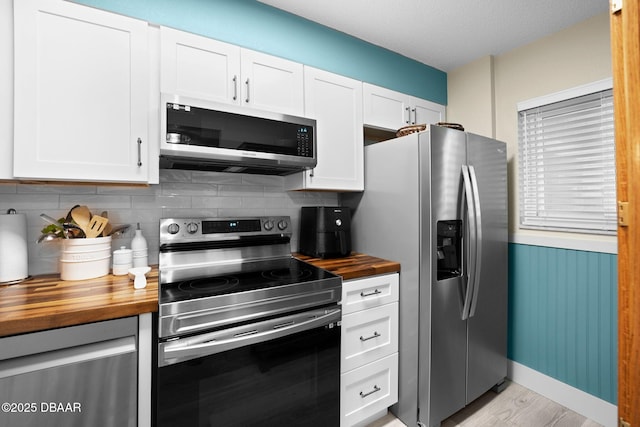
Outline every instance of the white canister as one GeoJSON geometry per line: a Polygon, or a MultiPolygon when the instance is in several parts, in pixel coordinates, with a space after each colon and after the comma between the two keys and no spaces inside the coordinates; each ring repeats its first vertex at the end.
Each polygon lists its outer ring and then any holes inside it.
{"type": "Polygon", "coordinates": [[[113,251],[113,262],[112,271],[113,275],[124,275],[128,274],[128,271],[131,267],[132,269],[133,261],[132,249],[127,249],[123,246],[121,246],[120,249],[113,251]]]}
{"type": "Polygon", "coordinates": [[[8,283],[20,281],[28,278],[28,260],[27,237],[27,223],[25,214],[16,214],[14,209],[9,209],[6,214],[0,214],[0,283],[8,283]]]}

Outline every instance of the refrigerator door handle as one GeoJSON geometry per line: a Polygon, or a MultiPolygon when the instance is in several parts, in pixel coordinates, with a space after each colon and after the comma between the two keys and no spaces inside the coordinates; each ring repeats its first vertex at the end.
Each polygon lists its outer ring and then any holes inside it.
{"type": "Polygon", "coordinates": [[[469,316],[469,314],[475,281],[476,259],[475,240],[476,236],[475,211],[476,206],[474,200],[471,180],[468,165],[462,165],[462,173],[464,188],[464,198],[467,208],[467,218],[469,233],[466,240],[469,250],[467,251],[468,255],[466,274],[466,280],[467,284],[466,289],[461,317],[462,320],[466,320],[469,316]]]}
{"type": "Polygon", "coordinates": [[[482,249],[483,245],[482,224],[482,219],[480,203],[480,199],[476,173],[473,166],[469,165],[468,167],[473,194],[475,218],[475,270],[473,278],[473,290],[472,301],[469,313],[469,317],[473,317],[475,314],[480,286],[480,280],[482,264],[482,249]]]}

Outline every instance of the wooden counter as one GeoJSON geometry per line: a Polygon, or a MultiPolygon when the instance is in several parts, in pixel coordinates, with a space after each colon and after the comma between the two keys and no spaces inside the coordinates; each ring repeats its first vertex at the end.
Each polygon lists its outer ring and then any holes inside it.
{"type": "Polygon", "coordinates": [[[333,258],[327,259],[315,258],[297,253],[294,254],[295,257],[341,276],[345,280],[361,278],[374,275],[399,272],[400,270],[400,264],[395,262],[360,253],[353,252],[349,257],[341,258],[333,258]]]}
{"type": "Polygon", "coordinates": [[[133,282],[127,275],[119,276],[108,275],[99,278],[77,281],[62,281],[58,274],[38,276],[19,284],[0,286],[0,337],[5,336],[131,316],[158,311],[158,271],[155,266],[147,276],[147,286],[143,289],[134,289],[133,282]]]}
{"type": "MultiPolygon", "coordinates": [[[[61,281],[59,274],[41,275],[17,285],[0,285],[0,337],[18,334],[143,314],[158,311],[158,267],[153,267],[147,278],[147,287],[140,290],[133,289],[133,281],[126,276],[116,276],[110,275],[88,280],[74,281],[61,281]]],[[[352,253],[350,257],[327,259],[314,258],[300,254],[293,254],[298,258],[342,276],[346,280],[401,271],[399,263],[359,253],[352,253]]]]}

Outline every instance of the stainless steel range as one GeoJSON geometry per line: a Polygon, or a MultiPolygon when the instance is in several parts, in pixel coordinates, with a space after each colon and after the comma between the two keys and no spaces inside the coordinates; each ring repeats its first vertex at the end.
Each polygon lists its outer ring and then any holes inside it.
{"type": "Polygon", "coordinates": [[[155,423],[159,426],[243,426],[260,425],[339,426],[341,277],[292,257],[290,243],[292,229],[290,218],[284,216],[245,218],[174,218],[160,220],[158,347],[158,368],[155,380],[156,400],[155,423]]]}

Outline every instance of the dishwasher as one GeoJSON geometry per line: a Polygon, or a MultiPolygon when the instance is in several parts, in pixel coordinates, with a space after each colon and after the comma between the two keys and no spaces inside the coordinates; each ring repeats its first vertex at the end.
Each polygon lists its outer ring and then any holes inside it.
{"type": "Polygon", "coordinates": [[[137,364],[138,320],[136,316],[100,322],[0,338],[0,427],[58,426],[63,427],[106,426],[137,426],[137,364]]]}

